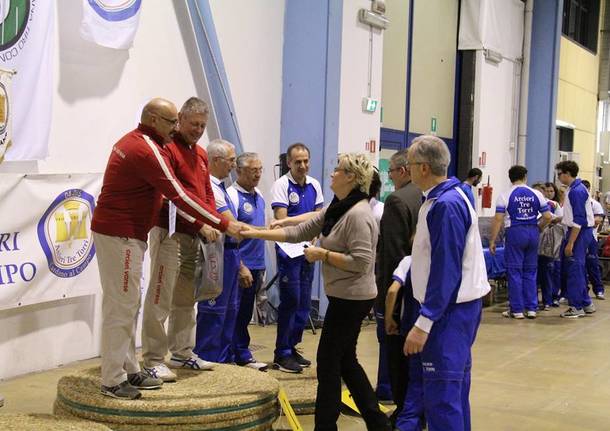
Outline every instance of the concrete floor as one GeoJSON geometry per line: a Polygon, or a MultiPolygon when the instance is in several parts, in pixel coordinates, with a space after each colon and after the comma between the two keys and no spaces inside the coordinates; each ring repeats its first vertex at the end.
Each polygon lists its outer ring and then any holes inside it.
{"type": "MultiPolygon", "coordinates": [[[[610,429],[610,360],[610,301],[595,301],[599,311],[592,316],[576,320],[560,319],[560,309],[539,313],[539,319],[519,321],[503,318],[500,313],[505,307],[497,306],[485,309],[483,320],[473,352],[473,378],[471,396],[473,427],[474,431],[547,430],[569,429],[573,431],[605,431],[610,429]]],[[[99,358],[70,364],[54,370],[24,376],[0,383],[0,392],[7,398],[0,413],[17,412],[51,413],[58,379],[64,374],[99,363],[99,358]]],[[[375,334],[375,325],[371,323],[363,329],[359,345],[359,357],[371,380],[375,381],[377,364],[377,346],[375,334]]],[[[255,352],[258,360],[271,361],[276,327],[251,327],[252,341],[261,348],[255,352]]],[[[361,419],[342,415],[339,421],[339,430],[344,431],[366,430],[361,419]]],[[[305,336],[303,347],[307,357],[314,358],[318,337],[309,332],[305,336]]],[[[313,416],[304,416],[299,418],[305,430],[313,429],[313,416]]],[[[278,429],[289,429],[285,420],[278,423],[278,429]]]]}

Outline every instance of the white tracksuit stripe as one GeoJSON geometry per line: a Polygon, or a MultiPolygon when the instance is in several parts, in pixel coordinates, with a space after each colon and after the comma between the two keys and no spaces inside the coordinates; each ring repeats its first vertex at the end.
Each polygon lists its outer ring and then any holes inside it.
{"type": "Polygon", "coordinates": [[[181,199],[188,205],[204,217],[213,223],[220,224],[220,219],[214,216],[189,197],[185,191],[182,188],[178,182],[171,174],[169,169],[166,164],[157,147],[147,135],[143,135],[146,142],[152,150],[166,177],[171,183],[181,199]]]}

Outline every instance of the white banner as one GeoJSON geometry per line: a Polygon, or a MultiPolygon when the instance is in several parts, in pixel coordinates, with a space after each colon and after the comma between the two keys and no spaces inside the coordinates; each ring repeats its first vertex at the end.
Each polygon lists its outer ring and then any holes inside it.
{"type": "Polygon", "coordinates": [[[524,18],[524,3],[520,0],[466,0],[461,2],[460,22],[458,46],[458,50],[471,50],[490,49],[500,53],[506,58],[513,60],[522,57],[522,53],[524,18]]]}
{"type": "Polygon", "coordinates": [[[27,175],[1,174],[0,179],[0,283],[0,309],[12,308],[31,304],[94,293],[101,290],[90,226],[96,198],[101,190],[102,174],[42,175],[27,175]]]}
{"type": "Polygon", "coordinates": [[[7,150],[12,146],[12,108],[9,104],[12,100],[11,92],[12,84],[11,82],[14,72],[0,69],[0,164],[3,161],[7,150]]]}
{"type": "Polygon", "coordinates": [[[135,35],[137,31],[142,0],[83,0],[83,17],[81,25],[81,34],[84,39],[105,47],[117,49],[128,49],[132,46],[135,35]]]}
{"type": "Polygon", "coordinates": [[[17,75],[13,78],[12,85],[13,102],[9,99],[8,103],[12,111],[11,117],[13,121],[13,144],[6,154],[6,160],[38,160],[48,156],[48,141],[51,123],[53,72],[53,46],[55,41],[54,26],[54,12],[55,2],[47,0],[0,0],[0,68],[17,71],[17,75]]]}

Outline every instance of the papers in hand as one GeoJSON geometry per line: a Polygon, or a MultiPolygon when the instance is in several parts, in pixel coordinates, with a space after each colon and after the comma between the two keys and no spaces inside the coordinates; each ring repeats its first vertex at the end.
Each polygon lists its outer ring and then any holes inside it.
{"type": "Polygon", "coordinates": [[[306,245],[309,246],[311,242],[305,241],[298,243],[276,242],[277,245],[291,258],[299,257],[304,255],[304,249],[306,245]]]}

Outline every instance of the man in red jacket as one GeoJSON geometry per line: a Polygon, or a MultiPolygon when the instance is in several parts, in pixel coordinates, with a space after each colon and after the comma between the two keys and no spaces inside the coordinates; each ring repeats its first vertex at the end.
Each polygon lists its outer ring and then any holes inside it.
{"type": "Polygon", "coordinates": [[[240,225],[218,214],[214,208],[186,189],[176,178],[164,147],[170,140],[178,119],[176,107],[167,100],[157,98],[152,100],[144,107],[138,127],[121,138],[113,147],[105,172],[102,190],[93,216],[92,227],[103,293],[101,354],[102,358],[102,394],[120,399],[136,399],[141,397],[140,389],[151,389],[160,387],[162,380],[141,372],[135,353],[135,328],[141,299],[140,290],[143,258],[147,245],[147,236],[157,217],[162,204],[162,195],[174,202],[179,209],[190,216],[201,229],[206,224],[239,238],[240,225]]]}
{"type": "MultiPolygon", "coordinates": [[[[169,237],[169,203],[165,200],[155,226],[151,230],[149,240],[151,263],[150,281],[143,308],[142,339],[144,369],[150,376],[160,378],[165,382],[175,381],[177,376],[164,362],[168,349],[172,355],[168,364],[170,368],[186,368],[194,370],[209,370],[213,368],[213,363],[205,361],[193,353],[194,341],[193,336],[195,325],[194,272],[196,264],[201,258],[197,235],[199,227],[187,219],[191,217],[181,212],[175,219],[175,233],[169,237]],[[167,334],[164,323],[169,319],[167,334]]],[[[207,152],[197,144],[205,130],[209,114],[208,104],[193,96],[185,102],[180,111],[178,126],[172,141],[165,148],[176,176],[185,188],[203,200],[210,208],[216,206],[211,186],[207,152]]],[[[216,240],[217,230],[205,225],[207,240],[216,240]]]]}

